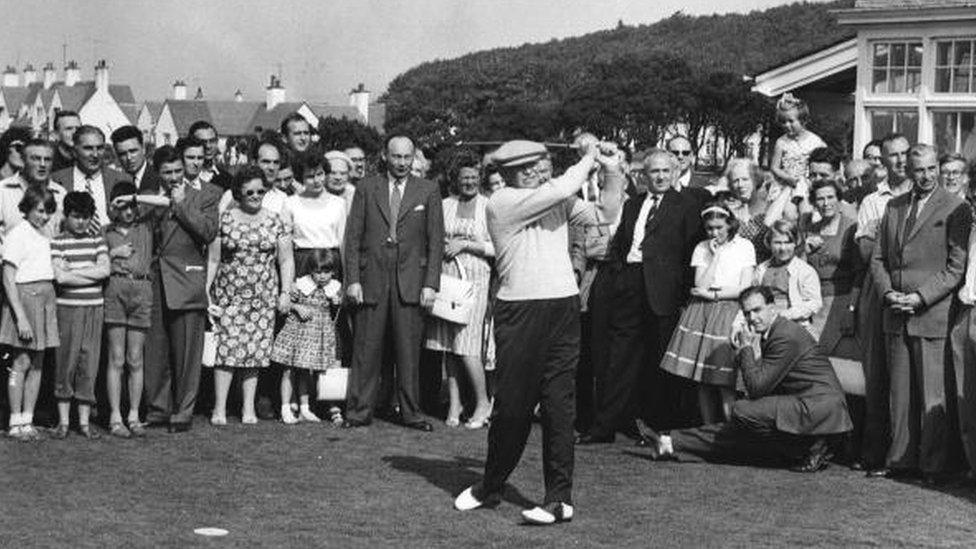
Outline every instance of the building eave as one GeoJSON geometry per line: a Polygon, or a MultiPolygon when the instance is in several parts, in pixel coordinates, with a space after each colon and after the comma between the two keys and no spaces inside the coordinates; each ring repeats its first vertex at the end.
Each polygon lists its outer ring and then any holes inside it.
{"type": "Polygon", "coordinates": [[[774,97],[781,94],[823,79],[846,70],[856,68],[858,55],[856,37],[834,45],[783,65],[768,70],[755,76],[752,90],[770,97],[774,97]]]}
{"type": "Polygon", "coordinates": [[[902,23],[936,23],[970,21],[976,21],[976,4],[969,6],[953,6],[909,9],[905,8],[877,9],[856,8],[835,10],[830,11],[837,19],[837,24],[856,26],[886,24],[886,25],[902,23]]]}

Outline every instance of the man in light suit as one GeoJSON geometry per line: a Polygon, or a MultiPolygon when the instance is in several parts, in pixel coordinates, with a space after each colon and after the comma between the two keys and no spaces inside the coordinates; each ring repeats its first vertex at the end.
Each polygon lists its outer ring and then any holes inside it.
{"type": "Polygon", "coordinates": [[[68,192],[78,191],[89,193],[95,201],[96,213],[92,221],[92,229],[103,228],[109,224],[108,206],[112,189],[117,182],[131,180],[125,174],[116,170],[103,166],[103,154],[106,142],[104,133],[97,127],[89,125],[81,125],[73,135],[75,166],[52,173],[51,180],[61,185],[68,192]]]}
{"type": "Polygon", "coordinates": [[[950,306],[953,292],[961,283],[966,263],[971,210],[963,201],[938,186],[938,163],[935,148],[920,143],[910,149],[908,155],[908,173],[914,184],[913,191],[889,200],[879,227],[871,265],[872,276],[884,303],[882,318],[890,383],[891,444],[887,456],[888,477],[923,476],[928,480],[937,482],[947,472],[950,441],[945,392],[945,365],[950,306]]]}
{"type": "Polygon", "coordinates": [[[371,422],[376,403],[384,345],[389,337],[394,345],[398,400],[402,425],[424,431],[432,431],[431,423],[423,420],[419,410],[419,363],[424,324],[423,309],[431,308],[439,285],[444,242],[443,217],[439,190],[435,183],[409,175],[415,149],[413,142],[405,136],[395,135],[388,138],[385,151],[387,170],[384,175],[362,181],[356,191],[346,226],[344,249],[344,272],[348,298],[356,308],[354,346],[350,375],[345,427],[363,427],[371,422]]]}
{"type": "MultiPolygon", "coordinates": [[[[164,146],[154,153],[154,164],[162,182],[162,188],[155,193],[169,197],[170,206],[152,211],[156,217],[156,256],[153,262],[154,301],[152,327],[147,338],[145,373],[147,420],[150,424],[168,424],[171,432],[183,432],[190,429],[198,390],[208,303],[206,292],[207,270],[207,245],[213,241],[218,231],[218,204],[221,194],[220,189],[204,182],[200,190],[193,189],[184,179],[182,159],[172,146],[164,146]]],[[[141,194],[154,194],[145,188],[141,194]]]]}
{"type": "Polygon", "coordinates": [[[641,414],[660,427],[673,424],[675,383],[658,369],[678,320],[679,310],[687,298],[690,275],[690,255],[700,236],[700,220],[695,200],[673,188],[679,165],[677,159],[667,151],[655,149],[646,154],[643,167],[648,181],[648,192],[629,199],[624,203],[620,224],[610,244],[607,281],[601,281],[607,291],[592,303],[595,322],[592,348],[596,388],[595,416],[588,432],[580,436],[577,442],[583,444],[612,442],[618,430],[630,435],[638,434],[633,420],[641,414]]]}
{"type": "Polygon", "coordinates": [[[793,471],[810,473],[825,469],[829,457],[827,437],[849,432],[853,426],[846,405],[845,396],[829,360],[806,329],[795,322],[779,316],[771,289],[754,285],[740,293],[739,302],[749,329],[738,335],[732,343],[738,347],[737,360],[749,397],[733,403],[730,421],[677,431],[653,439],[655,458],[674,457],[682,461],[718,461],[801,460],[793,467],[793,471]],[[762,356],[755,356],[757,342],[762,356]]]}

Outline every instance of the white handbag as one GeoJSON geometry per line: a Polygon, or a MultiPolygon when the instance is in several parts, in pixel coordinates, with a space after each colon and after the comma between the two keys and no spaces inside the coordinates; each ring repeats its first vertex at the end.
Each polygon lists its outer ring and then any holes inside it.
{"type": "Polygon", "coordinates": [[[435,301],[430,313],[433,316],[452,323],[465,325],[470,322],[475,302],[474,287],[473,283],[467,280],[465,270],[456,256],[454,260],[460,274],[460,278],[445,274],[440,274],[440,288],[435,297],[435,301]]]}
{"type": "Polygon", "coordinates": [[[330,368],[320,373],[317,382],[317,399],[321,401],[344,401],[347,397],[349,368],[330,368]]]}

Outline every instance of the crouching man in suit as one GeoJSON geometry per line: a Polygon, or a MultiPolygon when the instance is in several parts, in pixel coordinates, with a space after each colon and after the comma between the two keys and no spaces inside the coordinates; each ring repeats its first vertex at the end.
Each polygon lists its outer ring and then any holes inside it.
{"type": "Polygon", "coordinates": [[[734,402],[730,422],[677,431],[647,441],[654,449],[655,458],[671,457],[683,461],[755,461],[772,458],[798,460],[792,470],[800,472],[816,472],[826,467],[829,458],[827,437],[851,431],[853,427],[839,381],[828,359],[809,333],[799,324],[779,316],[771,289],[754,285],[743,291],[738,300],[749,329],[736,337],[737,359],[749,397],[734,402]],[[754,346],[758,338],[762,358],[757,358],[754,346]]]}

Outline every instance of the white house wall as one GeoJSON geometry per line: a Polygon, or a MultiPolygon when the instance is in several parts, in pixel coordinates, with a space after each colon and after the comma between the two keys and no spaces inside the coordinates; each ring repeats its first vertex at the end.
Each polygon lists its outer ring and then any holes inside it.
{"type": "Polygon", "coordinates": [[[129,120],[113,98],[105,90],[97,90],[81,108],[79,114],[83,123],[93,125],[100,128],[108,136],[117,128],[130,124],[129,120]]]}
{"type": "Polygon", "coordinates": [[[178,136],[177,130],[168,103],[163,107],[153,130],[154,142],[157,147],[162,146],[167,144],[174,145],[178,136]],[[169,141],[165,140],[167,135],[170,137],[169,141]]]}

